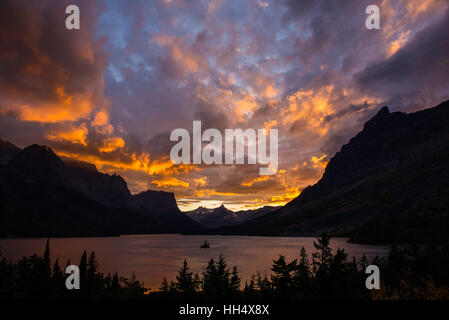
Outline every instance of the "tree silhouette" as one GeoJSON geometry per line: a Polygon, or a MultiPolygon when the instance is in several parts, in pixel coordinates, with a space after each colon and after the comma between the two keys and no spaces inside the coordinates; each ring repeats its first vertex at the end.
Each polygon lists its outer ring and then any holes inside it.
{"type": "Polygon", "coordinates": [[[293,273],[296,269],[297,264],[297,260],[292,261],[291,263],[287,263],[284,256],[280,255],[278,259],[273,261],[273,265],[271,269],[274,272],[271,276],[272,285],[278,296],[283,298],[287,297],[291,297],[291,295],[293,288],[294,281],[293,280],[293,273]]]}
{"type": "Polygon", "coordinates": [[[102,284],[99,284],[97,272],[98,272],[98,261],[97,263],[95,252],[91,252],[87,263],[87,267],[86,274],[87,274],[86,281],[86,286],[88,291],[90,295],[94,295],[101,285],[102,284]]]}
{"type": "Polygon", "coordinates": [[[294,287],[297,293],[297,296],[301,297],[305,297],[309,291],[311,282],[311,269],[310,262],[307,255],[306,251],[304,247],[302,247],[300,253],[300,257],[299,262],[296,267],[294,273],[293,277],[293,281],[294,287]]]}
{"type": "Polygon", "coordinates": [[[111,290],[113,295],[116,296],[118,295],[121,288],[119,280],[119,275],[118,277],[117,271],[112,278],[111,285],[111,290]]]}
{"type": "Polygon", "coordinates": [[[206,295],[216,296],[217,295],[218,287],[218,275],[217,270],[214,259],[212,258],[211,258],[203,273],[203,277],[202,286],[203,290],[206,295]]]}
{"type": "Polygon", "coordinates": [[[177,282],[176,282],[175,286],[177,291],[186,296],[193,296],[196,292],[199,285],[198,276],[199,275],[194,275],[194,273],[189,271],[190,270],[188,266],[187,260],[185,259],[183,263],[183,266],[176,277],[177,282]]]}
{"type": "Polygon", "coordinates": [[[328,276],[330,267],[332,260],[332,255],[331,250],[329,246],[330,242],[330,236],[325,233],[317,238],[318,243],[314,241],[313,244],[317,251],[312,254],[313,260],[313,268],[314,272],[318,278],[325,278],[328,276]]]}
{"type": "Polygon", "coordinates": [[[169,284],[166,278],[167,277],[164,277],[161,285],[159,288],[159,291],[164,293],[168,293],[170,289],[169,284]]]}
{"type": "Polygon", "coordinates": [[[236,266],[233,266],[233,269],[231,275],[229,288],[231,292],[231,294],[233,294],[237,293],[240,289],[241,279],[239,275],[238,270],[236,266]]]}

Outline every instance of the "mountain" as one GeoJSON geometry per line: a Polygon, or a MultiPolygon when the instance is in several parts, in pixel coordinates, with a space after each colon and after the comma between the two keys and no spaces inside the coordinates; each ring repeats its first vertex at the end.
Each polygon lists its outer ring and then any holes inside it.
{"type": "Polygon", "coordinates": [[[237,226],[205,231],[209,233],[224,234],[276,235],[314,236],[324,231],[330,232],[335,235],[348,236],[355,242],[372,243],[442,241],[448,240],[449,217],[449,101],[435,107],[409,114],[398,112],[391,113],[387,107],[383,107],[374,117],[365,123],[363,130],[350,140],[329,162],[322,177],[315,185],[305,188],[300,195],[285,206],[264,216],[237,226]]]}
{"type": "Polygon", "coordinates": [[[177,226],[179,231],[185,232],[202,229],[202,226],[196,222],[187,215],[179,210],[174,194],[168,192],[148,190],[133,196],[133,200],[142,210],[152,212],[161,219],[161,221],[168,225],[173,225],[177,226]]]}
{"type": "Polygon", "coordinates": [[[211,209],[200,207],[196,209],[191,211],[185,212],[185,214],[203,226],[207,228],[212,228],[224,226],[229,226],[239,224],[255,218],[260,217],[276,209],[275,207],[266,206],[258,209],[241,211],[234,212],[228,209],[223,205],[219,207],[211,209]]]}
{"type": "Polygon", "coordinates": [[[16,146],[8,141],[7,141],[0,139],[0,165],[6,165],[21,149],[16,146]]]}
{"type": "Polygon", "coordinates": [[[94,165],[78,161],[61,160],[49,147],[37,145],[28,146],[22,150],[9,143],[2,143],[2,150],[6,150],[3,160],[10,156],[9,163],[0,166],[0,236],[64,236],[129,234],[134,233],[169,233],[195,230],[201,227],[187,217],[168,220],[164,216],[179,214],[173,195],[160,192],[151,197],[155,204],[151,208],[148,200],[144,206],[131,195],[123,178],[117,174],[111,175],[98,172],[94,165]],[[11,158],[11,149],[15,154],[11,158]]]}

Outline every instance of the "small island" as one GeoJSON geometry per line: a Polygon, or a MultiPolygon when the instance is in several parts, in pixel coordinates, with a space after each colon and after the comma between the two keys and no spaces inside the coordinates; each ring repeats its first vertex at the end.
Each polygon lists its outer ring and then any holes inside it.
{"type": "Polygon", "coordinates": [[[210,245],[208,241],[206,239],[203,244],[202,244],[200,248],[210,248],[210,245]]]}

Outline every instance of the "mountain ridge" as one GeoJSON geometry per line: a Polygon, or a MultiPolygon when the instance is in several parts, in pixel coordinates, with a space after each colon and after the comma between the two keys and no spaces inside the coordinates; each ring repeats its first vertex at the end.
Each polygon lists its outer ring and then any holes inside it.
{"type": "Polygon", "coordinates": [[[158,206],[171,209],[160,211],[156,205],[150,209],[139,204],[129,192],[126,181],[117,174],[110,175],[97,171],[94,165],[78,161],[63,161],[48,147],[35,144],[22,149],[2,140],[0,147],[5,146],[14,152],[5,153],[4,159],[9,161],[0,167],[0,236],[56,236],[79,235],[112,235],[132,233],[167,233],[191,231],[202,227],[179,211],[174,197],[164,197],[164,192],[157,193],[162,200],[158,202],[158,206]],[[167,220],[165,216],[173,213],[180,215],[175,219],[167,220]]]}
{"type": "Polygon", "coordinates": [[[230,226],[242,223],[262,216],[276,209],[278,207],[266,206],[257,209],[233,211],[228,209],[222,204],[221,206],[214,208],[209,208],[199,207],[196,209],[190,211],[184,212],[188,216],[206,228],[211,228],[225,226],[230,226]]]}

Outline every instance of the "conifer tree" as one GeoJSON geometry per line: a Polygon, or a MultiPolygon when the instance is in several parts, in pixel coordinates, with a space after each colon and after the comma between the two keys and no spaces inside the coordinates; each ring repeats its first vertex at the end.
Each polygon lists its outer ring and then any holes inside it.
{"type": "Polygon", "coordinates": [[[234,266],[231,274],[230,283],[230,288],[231,292],[238,292],[240,289],[241,278],[240,278],[237,267],[235,266],[234,266]]]}
{"type": "Polygon", "coordinates": [[[45,249],[43,258],[45,274],[43,275],[47,278],[50,279],[51,275],[51,271],[50,254],[50,248],[49,239],[47,239],[45,249]]]}
{"type": "Polygon", "coordinates": [[[325,233],[317,238],[318,242],[319,243],[313,242],[314,246],[318,251],[312,254],[313,258],[313,267],[315,275],[319,278],[326,277],[329,273],[330,266],[332,261],[332,256],[331,249],[329,246],[331,237],[325,233]]]}
{"type": "Polygon", "coordinates": [[[183,265],[183,266],[176,277],[177,282],[176,283],[176,287],[179,292],[186,296],[191,296],[195,294],[196,293],[196,289],[198,285],[197,280],[192,272],[188,271],[190,270],[188,266],[187,260],[184,260],[183,265]]]}
{"type": "Polygon", "coordinates": [[[170,288],[167,280],[166,277],[164,277],[161,285],[159,288],[159,292],[160,291],[164,293],[168,293],[170,288]]]}
{"type": "Polygon", "coordinates": [[[310,260],[309,262],[308,256],[304,247],[301,248],[301,249],[299,262],[294,273],[294,277],[293,282],[295,288],[301,296],[304,296],[309,290],[311,279],[310,260]]]}
{"type": "Polygon", "coordinates": [[[203,279],[202,283],[203,287],[203,290],[206,295],[210,295],[215,296],[217,293],[218,279],[217,270],[214,259],[212,258],[211,258],[203,273],[203,279]]]}
{"type": "Polygon", "coordinates": [[[111,283],[111,291],[116,295],[118,294],[121,288],[118,275],[117,272],[116,272],[113,277],[111,283]]]}
{"type": "Polygon", "coordinates": [[[87,284],[87,254],[85,249],[80,260],[79,266],[80,274],[80,281],[81,291],[86,292],[88,287],[87,284]]]}
{"type": "Polygon", "coordinates": [[[295,260],[290,263],[287,263],[284,256],[280,255],[278,260],[273,260],[273,265],[271,269],[274,273],[271,277],[273,287],[276,291],[278,295],[284,297],[290,295],[293,283],[292,273],[296,268],[297,261],[295,260]]]}

